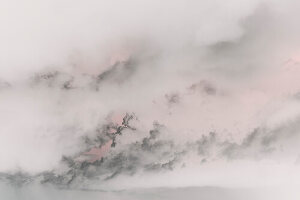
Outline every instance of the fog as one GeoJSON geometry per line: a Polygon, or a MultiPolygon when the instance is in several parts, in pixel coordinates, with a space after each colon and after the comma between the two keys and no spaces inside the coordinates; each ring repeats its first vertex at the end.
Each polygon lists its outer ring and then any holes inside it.
{"type": "Polygon", "coordinates": [[[225,2],[218,0],[175,0],[171,1],[141,0],[82,1],[78,0],[8,1],[0,0],[0,148],[0,180],[3,199],[91,199],[95,198],[116,199],[170,199],[186,197],[201,199],[297,199],[296,189],[299,185],[299,165],[300,75],[299,2],[292,0],[283,1],[275,0],[229,0],[225,2]]]}

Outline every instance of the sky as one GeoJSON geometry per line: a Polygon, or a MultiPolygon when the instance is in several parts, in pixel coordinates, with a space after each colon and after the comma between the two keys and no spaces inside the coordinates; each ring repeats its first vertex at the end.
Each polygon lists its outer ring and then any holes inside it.
{"type": "MultiPolygon", "coordinates": [[[[206,195],[206,187],[232,189],[228,194],[238,194],[237,199],[248,196],[251,192],[239,192],[244,188],[267,189],[284,191],[282,195],[289,194],[289,199],[297,198],[296,189],[299,185],[300,142],[300,48],[299,3],[295,0],[226,0],[171,0],[160,1],[154,0],[87,0],[44,0],[10,1],[0,0],[0,163],[1,190],[7,187],[19,188],[30,187],[29,191],[37,191],[36,198],[53,194],[52,190],[42,190],[44,186],[64,189],[113,191],[117,190],[148,189],[137,192],[119,193],[109,198],[127,198],[134,193],[133,199],[159,194],[162,199],[174,198],[155,188],[177,188],[200,187],[198,195],[206,195]]],[[[223,189],[214,189],[219,195],[211,198],[220,199],[223,189]]],[[[26,193],[22,199],[34,198],[26,193]]],[[[275,199],[268,196],[253,199],[275,199]]]]}

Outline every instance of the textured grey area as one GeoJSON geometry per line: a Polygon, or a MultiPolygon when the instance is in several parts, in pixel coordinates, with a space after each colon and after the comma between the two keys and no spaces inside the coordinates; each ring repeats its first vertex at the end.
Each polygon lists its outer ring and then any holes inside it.
{"type": "Polygon", "coordinates": [[[87,151],[92,147],[101,147],[109,141],[112,141],[110,153],[99,160],[93,162],[83,161],[77,161],[78,155],[62,157],[61,164],[67,168],[67,170],[60,172],[54,170],[48,171],[33,175],[20,171],[16,173],[1,173],[0,178],[4,183],[18,187],[38,182],[47,185],[53,185],[59,188],[82,188],[87,183],[91,181],[99,181],[101,182],[116,178],[120,175],[132,176],[139,172],[148,173],[154,173],[168,171],[184,166],[184,156],[188,153],[194,153],[202,159],[201,164],[209,162],[217,157],[224,158],[228,160],[253,159],[258,159],[267,157],[280,152],[279,146],[282,144],[278,140],[282,142],[287,139],[297,138],[299,131],[298,120],[288,125],[284,125],[273,130],[268,130],[261,128],[257,128],[243,139],[241,143],[232,142],[227,140],[221,140],[217,134],[212,132],[207,135],[203,135],[199,140],[188,142],[180,145],[176,143],[170,138],[166,137],[162,137],[165,133],[165,127],[157,122],[153,123],[153,128],[149,132],[147,136],[126,145],[121,144],[121,148],[114,148],[119,145],[117,138],[123,134],[130,134],[138,130],[130,124],[132,120],[138,120],[134,114],[126,114],[121,125],[111,124],[106,124],[96,130],[96,134],[92,137],[84,137],[82,139],[87,151]],[[213,149],[218,149],[217,153],[214,153],[213,149]],[[108,130],[115,130],[112,134],[108,130]]]}

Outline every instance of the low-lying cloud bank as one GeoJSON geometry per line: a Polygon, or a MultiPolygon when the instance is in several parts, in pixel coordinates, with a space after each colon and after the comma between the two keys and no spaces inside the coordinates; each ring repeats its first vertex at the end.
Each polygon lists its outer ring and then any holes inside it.
{"type": "Polygon", "coordinates": [[[300,46],[297,1],[262,0],[246,1],[229,0],[225,3],[218,0],[210,1],[135,1],[92,1],[86,2],[65,0],[44,2],[1,2],[0,14],[2,31],[0,37],[0,148],[0,177],[5,186],[11,184],[15,187],[34,185],[73,189],[125,189],[141,187],[178,187],[201,186],[242,187],[263,186],[294,187],[299,184],[299,162],[300,78],[300,46]]]}

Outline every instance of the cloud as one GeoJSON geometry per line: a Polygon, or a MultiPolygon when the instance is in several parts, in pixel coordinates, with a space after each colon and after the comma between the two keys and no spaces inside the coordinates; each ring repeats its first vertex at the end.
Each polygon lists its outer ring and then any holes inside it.
{"type": "MultiPolygon", "coordinates": [[[[283,2],[266,0],[244,1],[230,0],[225,3],[219,0],[207,1],[188,0],[146,1],[131,0],[125,2],[120,0],[83,2],[76,0],[51,1],[39,2],[33,0],[28,2],[1,2],[0,14],[2,31],[0,38],[0,126],[1,145],[0,158],[1,179],[17,186],[35,183],[51,184],[62,187],[89,188],[99,185],[107,187],[121,184],[125,177],[133,188],[141,185],[136,177],[155,177],[171,175],[180,178],[171,185],[216,184],[217,180],[224,186],[235,183],[232,178],[228,181],[221,181],[223,167],[229,166],[228,176],[237,177],[242,186],[251,184],[245,181],[248,174],[257,177],[256,171],[252,166],[281,168],[270,173],[276,177],[286,177],[281,180],[288,180],[285,167],[295,169],[298,158],[299,106],[299,36],[297,2],[293,0],[283,2]],[[203,182],[194,181],[187,174],[194,172],[199,180],[204,177],[203,182]],[[207,171],[210,176],[199,174],[202,169],[207,171]],[[246,175],[236,176],[242,170],[246,175]],[[264,165],[268,161],[273,163],[264,165]]],[[[153,186],[161,186],[154,178],[146,184],[153,186]]],[[[258,179],[253,180],[253,185],[261,183],[258,179]]],[[[270,184],[275,180],[270,178],[270,184]]]]}

